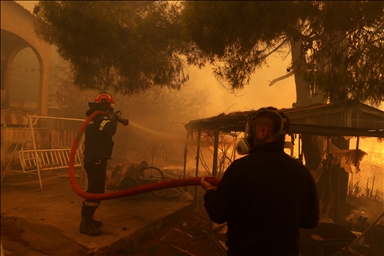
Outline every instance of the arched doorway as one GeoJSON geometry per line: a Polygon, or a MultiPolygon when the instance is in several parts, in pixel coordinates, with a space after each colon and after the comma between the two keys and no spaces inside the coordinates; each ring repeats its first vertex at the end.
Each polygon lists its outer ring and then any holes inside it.
{"type": "MultiPolygon", "coordinates": [[[[30,12],[14,1],[1,1],[2,12],[1,19],[1,70],[2,74],[1,85],[1,102],[2,114],[10,112],[15,109],[38,115],[47,115],[48,111],[48,98],[51,54],[51,45],[44,41],[39,39],[34,31],[34,24],[36,17],[30,12]]],[[[4,121],[2,117],[2,125],[4,121]]],[[[13,113],[8,114],[13,115],[13,113]]]]}
{"type": "Polygon", "coordinates": [[[26,47],[18,52],[11,63],[9,65],[10,67],[8,88],[5,90],[8,91],[8,106],[11,108],[23,110],[27,112],[37,113],[39,108],[40,94],[40,67],[39,62],[37,57],[33,51],[30,47],[26,47]]]}

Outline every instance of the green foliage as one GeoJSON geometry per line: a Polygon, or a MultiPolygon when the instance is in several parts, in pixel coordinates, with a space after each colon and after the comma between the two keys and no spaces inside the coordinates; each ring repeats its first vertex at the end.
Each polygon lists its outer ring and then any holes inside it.
{"type": "Polygon", "coordinates": [[[36,32],[43,39],[58,47],[60,55],[71,63],[75,85],[83,89],[89,88],[107,91],[113,90],[128,95],[141,92],[153,87],[179,89],[188,81],[187,64],[203,67],[207,63],[214,65],[214,74],[222,83],[227,83],[234,89],[242,89],[250,80],[251,75],[266,64],[268,57],[275,53],[284,51],[298,43],[302,54],[292,61],[292,67],[296,77],[303,77],[312,96],[321,95],[332,102],[344,101],[350,99],[379,105],[384,99],[384,58],[384,1],[185,1],[181,2],[163,1],[40,1],[36,32]]]}
{"type": "Polygon", "coordinates": [[[177,19],[174,18],[178,11],[164,2],[134,1],[136,2],[114,1],[40,1],[39,5],[40,9],[35,29],[37,34],[46,41],[58,47],[59,54],[66,60],[70,60],[74,76],[74,83],[82,89],[97,89],[101,91],[110,90],[118,91],[124,94],[131,94],[145,90],[153,86],[165,87],[179,89],[188,79],[184,62],[179,56],[179,40],[177,19]]]}
{"type": "Polygon", "coordinates": [[[379,105],[384,99],[384,23],[384,2],[340,2],[325,2],[318,16],[316,26],[312,25],[313,40],[306,42],[309,53],[307,53],[307,61],[304,67],[307,80],[312,88],[318,88],[332,102],[341,102],[351,99],[363,102],[369,102],[375,105],[379,105]]]}
{"type": "Polygon", "coordinates": [[[384,2],[380,1],[237,1],[226,2],[205,1],[187,1],[182,16],[185,31],[189,40],[194,41],[201,50],[198,54],[189,55],[188,61],[193,64],[201,66],[208,61],[216,66],[214,72],[218,78],[229,83],[235,89],[241,89],[245,84],[249,83],[249,79],[256,69],[266,64],[266,60],[271,54],[288,46],[292,46],[293,41],[301,43],[303,57],[292,63],[292,67],[296,75],[304,77],[313,95],[321,94],[332,102],[338,102],[350,99],[379,105],[384,99],[384,58],[384,2]]]}
{"type": "MultiPolygon", "coordinates": [[[[292,30],[297,18],[302,16],[297,11],[297,3],[293,2],[284,2],[260,1],[234,1],[230,2],[202,1],[189,1],[185,3],[185,8],[182,15],[182,19],[188,39],[195,42],[198,47],[204,52],[200,53],[215,66],[214,73],[219,80],[226,81],[235,89],[242,89],[245,84],[249,83],[249,79],[256,69],[266,64],[266,59],[272,54],[280,49],[289,45],[289,36],[285,31],[292,30]],[[296,12],[296,16],[291,15],[296,12]]],[[[198,65],[200,60],[196,58],[192,55],[188,55],[188,60],[190,64],[198,65]]],[[[300,5],[306,5],[305,2],[300,5]]]]}

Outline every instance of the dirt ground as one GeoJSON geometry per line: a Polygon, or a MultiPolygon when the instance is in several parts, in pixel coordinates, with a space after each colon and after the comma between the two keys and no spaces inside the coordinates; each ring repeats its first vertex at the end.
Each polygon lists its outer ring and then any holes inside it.
{"type": "MultiPolygon", "coordinates": [[[[119,252],[118,256],[160,256],[165,255],[170,256],[175,255],[220,256],[208,238],[207,234],[209,227],[209,219],[203,205],[199,204],[194,211],[182,216],[179,220],[164,228],[158,233],[142,241],[134,248],[127,248],[119,252]]],[[[12,241],[13,252],[6,250],[4,256],[9,255],[46,255],[45,253],[41,254],[36,251],[32,251],[29,245],[24,239],[26,234],[34,235],[40,237],[44,237],[44,248],[47,249],[47,244],[55,244],[55,239],[64,239],[64,237],[60,237],[60,231],[54,234],[49,230],[52,240],[47,242],[48,235],[44,235],[44,231],[40,226],[38,230],[32,226],[14,219],[2,219],[2,232],[8,235],[2,239],[7,239],[7,245],[12,241]]],[[[71,248],[71,251],[78,251],[81,256],[81,248],[71,248]]],[[[55,249],[65,253],[65,248],[57,248],[57,245],[55,249]]],[[[69,240],[67,244],[71,244],[69,240]]]]}
{"type": "MultiPolygon", "coordinates": [[[[213,245],[208,236],[209,236],[210,226],[216,225],[211,222],[207,213],[204,207],[204,203],[203,199],[205,191],[201,187],[197,187],[196,196],[197,200],[194,211],[186,214],[181,217],[178,220],[164,228],[158,233],[139,242],[135,248],[127,248],[121,251],[119,256],[160,256],[165,255],[169,256],[176,255],[184,255],[211,256],[220,255],[213,245]]],[[[195,197],[195,187],[188,187],[188,192],[195,197]]],[[[166,173],[168,174],[175,175],[174,173],[166,173]]]]}
{"type": "MultiPolygon", "coordinates": [[[[215,224],[211,222],[201,200],[199,200],[194,210],[180,217],[172,223],[166,226],[155,234],[142,240],[135,246],[123,249],[115,256],[189,256],[193,255],[198,256],[220,256],[225,254],[219,251],[210,240],[208,235],[210,224],[214,226],[214,236],[217,236],[215,224]]],[[[4,256],[13,255],[33,256],[56,255],[60,255],[54,252],[60,251],[64,255],[71,255],[75,256],[86,255],[84,248],[71,241],[69,237],[63,236],[60,230],[52,230],[52,228],[43,228],[39,225],[29,223],[22,219],[10,217],[5,218],[1,217],[2,242],[4,249],[4,256]],[[25,241],[34,241],[32,245],[25,241]]],[[[368,246],[363,246],[356,248],[363,256],[376,256],[383,255],[383,243],[374,244],[377,239],[371,239],[372,236],[379,237],[383,235],[382,230],[380,234],[366,233],[366,242],[368,246]]],[[[221,241],[225,241],[225,235],[219,233],[221,241]]],[[[345,255],[340,252],[334,255],[345,255]]]]}
{"type": "MultiPolygon", "coordinates": [[[[181,216],[178,220],[164,228],[158,233],[139,242],[137,246],[133,248],[128,248],[116,256],[161,256],[165,255],[170,256],[179,256],[183,255],[192,256],[221,256],[220,250],[215,249],[214,244],[210,241],[208,233],[210,229],[210,225],[216,225],[211,222],[203,204],[203,197],[204,191],[198,187],[196,208],[193,211],[181,216]]],[[[225,237],[219,239],[225,240],[225,237]]],[[[222,245],[224,247],[224,241],[222,245]]],[[[193,194],[194,192],[189,191],[193,194]]]]}
{"type": "MultiPolygon", "coordinates": [[[[115,256],[168,256],[185,255],[189,256],[193,255],[198,256],[218,256],[225,255],[225,248],[221,245],[221,251],[217,249],[218,244],[213,243],[210,239],[210,225],[213,225],[213,236],[221,240],[222,245],[225,240],[225,227],[217,233],[218,226],[211,222],[203,204],[203,196],[204,192],[199,186],[198,189],[196,207],[194,211],[190,211],[176,219],[171,223],[165,226],[159,231],[154,234],[139,241],[135,246],[131,246],[120,250],[115,256]]],[[[73,236],[66,236],[58,229],[53,229],[41,224],[31,223],[22,218],[14,217],[2,217],[1,222],[1,238],[5,256],[19,255],[28,256],[61,255],[71,255],[75,256],[86,255],[85,249],[75,241],[73,236]]],[[[378,226],[365,234],[365,245],[358,248],[362,255],[367,256],[376,256],[383,255],[384,250],[383,243],[384,232],[383,225],[378,226]]],[[[368,226],[365,222],[360,225],[355,224],[354,230],[363,232],[368,226]]],[[[7,190],[13,191],[17,194],[16,190],[25,189],[27,184],[13,187],[7,190]]],[[[53,194],[48,201],[56,200],[61,201],[57,194],[53,194]]],[[[188,191],[192,197],[195,197],[194,191],[194,187],[189,187],[188,191]]],[[[38,190],[37,182],[29,185],[36,188],[33,191],[38,190]]],[[[41,221],[44,222],[46,215],[42,213],[41,221]]],[[[45,185],[49,191],[48,182],[44,182],[45,185]]],[[[11,206],[19,208],[23,206],[11,206]]],[[[49,208],[41,208],[46,211],[49,208]]],[[[163,199],[166,200],[176,200],[174,199],[163,199]]],[[[31,207],[36,206],[31,203],[31,207]]],[[[334,254],[337,255],[346,255],[344,254],[334,254]]],[[[2,192],[5,187],[2,186],[2,192]]]]}
{"type": "MultiPolygon", "coordinates": [[[[115,256],[169,256],[176,255],[217,256],[221,255],[215,249],[214,245],[210,242],[208,234],[211,222],[203,204],[203,191],[199,186],[196,207],[196,208],[177,218],[172,222],[167,224],[160,230],[153,234],[141,239],[135,246],[131,246],[120,250],[115,256]]],[[[4,256],[16,256],[20,255],[27,256],[64,255],[71,255],[75,256],[88,255],[85,248],[71,238],[65,235],[57,228],[50,226],[32,223],[23,218],[16,217],[5,217],[2,213],[1,220],[1,237],[4,256]]],[[[194,197],[194,187],[190,187],[188,192],[194,197]]],[[[177,199],[161,199],[157,198],[157,200],[179,200],[177,199]]],[[[35,186],[38,191],[38,187],[35,183],[30,186],[35,186]]],[[[133,200],[142,201],[141,197],[133,200]]],[[[48,182],[45,183],[48,192],[48,182]]],[[[25,182],[21,187],[26,187],[25,182]]],[[[45,221],[42,216],[41,222],[45,221]]]]}
{"type": "Polygon", "coordinates": [[[127,248],[127,250],[121,252],[120,256],[144,256],[165,255],[169,256],[176,255],[217,256],[221,255],[215,250],[213,245],[208,238],[207,233],[209,229],[209,219],[203,205],[198,205],[194,212],[185,215],[176,222],[168,226],[155,235],[141,242],[134,248],[127,248]]]}

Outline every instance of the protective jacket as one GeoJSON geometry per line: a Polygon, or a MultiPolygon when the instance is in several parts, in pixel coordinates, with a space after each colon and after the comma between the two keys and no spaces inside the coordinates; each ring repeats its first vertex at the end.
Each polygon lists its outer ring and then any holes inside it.
{"type": "MultiPolygon", "coordinates": [[[[85,132],[85,146],[84,155],[85,157],[110,159],[111,157],[114,144],[112,137],[116,132],[116,121],[109,118],[107,114],[103,115],[99,114],[92,119],[86,127],[85,132]]],[[[87,116],[90,116],[93,112],[98,110],[90,108],[86,113],[87,116]]]]}
{"type": "Polygon", "coordinates": [[[308,169],[302,164],[285,153],[281,143],[270,142],[255,148],[248,155],[233,162],[225,172],[217,191],[208,190],[204,196],[206,210],[213,221],[220,224],[227,222],[228,229],[227,234],[228,255],[299,255],[299,228],[316,228],[319,218],[319,208],[315,182],[308,169]]]}

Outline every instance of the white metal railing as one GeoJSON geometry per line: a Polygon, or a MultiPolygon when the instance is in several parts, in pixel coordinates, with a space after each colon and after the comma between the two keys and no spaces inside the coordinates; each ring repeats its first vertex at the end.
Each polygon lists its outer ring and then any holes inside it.
{"type": "MultiPolygon", "coordinates": [[[[49,149],[29,150],[25,150],[21,149],[18,153],[22,169],[22,172],[29,172],[36,171],[39,163],[40,167],[40,170],[59,169],[64,168],[68,168],[69,158],[70,153],[71,149],[67,148],[65,149],[49,149]],[[36,153],[38,158],[36,160],[36,153]]],[[[80,152],[82,150],[77,150],[74,160],[74,166],[77,167],[81,166],[81,161],[80,152]]]]}
{"type": "MultiPolygon", "coordinates": [[[[33,149],[29,150],[25,150],[21,147],[20,151],[18,153],[20,162],[22,169],[21,171],[15,170],[10,171],[17,172],[27,174],[37,174],[38,176],[41,190],[43,190],[40,170],[48,170],[64,168],[68,168],[69,158],[71,148],[57,149],[37,149],[36,146],[34,131],[33,127],[37,122],[40,118],[47,119],[65,120],[74,121],[84,121],[84,119],[67,118],[44,116],[39,116],[27,115],[28,121],[13,152],[9,162],[6,169],[3,174],[1,181],[3,180],[13,158],[13,156],[19,145],[23,145],[25,132],[26,128],[29,126],[31,133],[33,149]]],[[[74,162],[75,167],[81,166],[81,160],[80,153],[82,153],[82,142],[84,138],[83,135],[80,141],[79,146],[76,151],[74,162]]]]}

